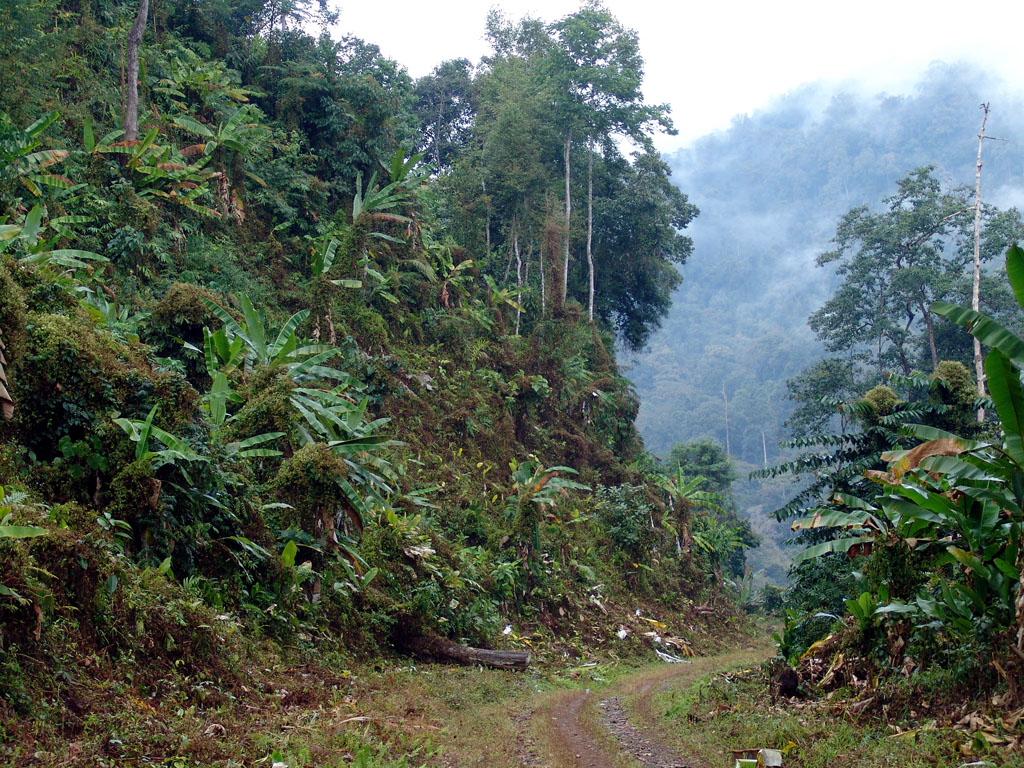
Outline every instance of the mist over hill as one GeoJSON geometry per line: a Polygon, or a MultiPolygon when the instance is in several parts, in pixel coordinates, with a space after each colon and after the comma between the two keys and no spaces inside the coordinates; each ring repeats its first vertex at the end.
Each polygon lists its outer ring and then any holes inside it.
{"type": "MultiPolygon", "coordinates": [[[[982,198],[1005,208],[1024,201],[1024,139],[1018,122],[1024,106],[1024,92],[966,64],[933,64],[908,95],[866,94],[854,88],[809,83],[748,116],[737,117],[728,130],[705,137],[670,158],[675,180],[702,212],[690,229],[695,245],[668,317],[645,351],[627,361],[642,402],[638,422],[648,448],[663,456],[674,443],[710,438],[724,445],[745,470],[775,463],[784,455],[778,441],[788,438],[784,423],[792,408],[785,382],[822,355],[820,347],[806,323],[810,313],[822,305],[834,285],[832,272],[815,265],[815,256],[828,249],[839,217],[852,207],[866,204],[876,209],[908,170],[932,163],[938,177],[951,185],[973,184],[982,101],[992,103],[986,134],[1007,140],[985,142],[982,198]]],[[[786,538],[780,526],[756,518],[774,508],[787,489],[748,484],[737,493],[759,531],[774,539],[786,538]]]]}

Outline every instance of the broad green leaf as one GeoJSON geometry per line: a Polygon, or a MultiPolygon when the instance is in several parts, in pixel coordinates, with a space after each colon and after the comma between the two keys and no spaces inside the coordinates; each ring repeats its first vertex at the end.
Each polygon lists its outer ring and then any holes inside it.
{"type": "Polygon", "coordinates": [[[52,111],[36,120],[25,129],[25,133],[36,139],[43,131],[57,120],[60,115],[59,111],[52,111]]]}
{"type": "Polygon", "coordinates": [[[1019,570],[1013,563],[1001,558],[995,558],[992,563],[1006,576],[1011,579],[1015,580],[1019,579],[1020,575],[1019,570]]]}
{"type": "Polygon", "coordinates": [[[36,203],[26,216],[24,224],[22,226],[22,236],[32,243],[36,240],[41,227],[41,223],[43,214],[43,208],[41,203],[36,203]]]}
{"type": "Polygon", "coordinates": [[[172,122],[176,125],[194,134],[207,138],[214,138],[214,133],[208,127],[192,118],[187,116],[182,115],[174,118],[172,122]]]}
{"type": "Polygon", "coordinates": [[[0,584],[0,596],[8,597],[22,605],[26,605],[30,602],[22,596],[16,591],[4,585],[0,584]]]}
{"type": "Polygon", "coordinates": [[[1000,324],[985,315],[966,308],[939,301],[932,303],[931,309],[934,313],[944,317],[966,329],[985,345],[999,350],[1019,367],[1024,367],[1024,341],[1000,324]]]}
{"type": "Polygon", "coordinates": [[[1018,371],[999,349],[993,349],[985,359],[985,368],[987,383],[998,413],[1005,437],[1005,451],[1018,466],[1024,466],[1024,390],[1021,385],[1018,371]]]}
{"type": "Polygon", "coordinates": [[[87,115],[85,119],[83,131],[83,147],[85,151],[91,153],[95,148],[96,144],[92,126],[91,116],[87,115]]]}
{"type": "Polygon", "coordinates": [[[1006,271],[1012,288],[1019,305],[1024,309],[1024,249],[1014,243],[1007,251],[1006,256],[1006,271]]]}
{"type": "Polygon", "coordinates": [[[793,557],[793,564],[796,565],[802,562],[833,553],[846,553],[855,545],[873,542],[873,537],[869,536],[858,536],[860,537],[846,538],[825,542],[808,547],[793,557]]]}
{"type": "Polygon", "coordinates": [[[955,546],[951,546],[946,549],[956,560],[973,572],[985,579],[989,579],[991,575],[990,569],[975,555],[955,546]]]}
{"type": "Polygon", "coordinates": [[[48,529],[36,526],[0,525],[0,538],[15,539],[31,538],[46,535],[48,529]]]}
{"type": "Polygon", "coordinates": [[[294,567],[295,560],[297,553],[297,546],[294,541],[289,540],[286,544],[281,554],[281,560],[284,565],[289,568],[294,567]]]}

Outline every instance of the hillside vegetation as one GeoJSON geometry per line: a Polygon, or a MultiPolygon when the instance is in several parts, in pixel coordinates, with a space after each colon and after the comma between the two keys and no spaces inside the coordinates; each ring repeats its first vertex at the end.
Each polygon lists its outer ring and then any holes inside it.
{"type": "Polygon", "coordinates": [[[345,659],[437,648],[438,638],[571,659],[647,611],[681,615],[692,633],[724,593],[723,563],[741,548],[734,525],[693,478],[656,469],[633,425],[638,399],[614,363],[616,341],[640,347],[661,321],[691,244],[680,232],[696,214],[650,144],[653,129],[672,129],[667,109],[644,104],[636,37],[595,5],[550,26],[492,16],[488,30],[494,53],[478,67],[454,60],[417,82],[367,42],[306,32],[332,20],[305,3],[175,1],[157,4],[48,1],[4,4],[0,37],[0,237],[0,332],[3,345],[0,442],[0,753],[5,764],[83,764],[128,758],[150,763],[195,749],[200,761],[265,758],[271,750],[262,740],[220,749],[190,714],[212,707],[243,714],[251,693],[300,684],[267,677],[284,664],[314,663],[343,692],[345,659]],[[137,135],[131,135],[131,27],[141,24],[137,135]]]}

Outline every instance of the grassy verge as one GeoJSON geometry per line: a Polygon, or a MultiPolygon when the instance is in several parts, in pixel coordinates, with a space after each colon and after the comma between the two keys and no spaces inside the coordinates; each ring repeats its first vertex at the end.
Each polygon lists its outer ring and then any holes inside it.
{"type": "Polygon", "coordinates": [[[964,736],[950,729],[936,727],[935,723],[884,723],[874,718],[856,718],[840,701],[796,702],[771,700],[766,672],[758,668],[706,675],[684,688],[656,693],[652,708],[663,715],[668,732],[680,751],[705,759],[712,766],[732,764],[726,749],[757,748],[766,747],[785,750],[785,768],[834,768],[838,766],[920,768],[939,766],[954,768],[963,765],[1018,768],[1024,764],[1019,757],[995,754],[964,757],[960,750],[964,736]]]}

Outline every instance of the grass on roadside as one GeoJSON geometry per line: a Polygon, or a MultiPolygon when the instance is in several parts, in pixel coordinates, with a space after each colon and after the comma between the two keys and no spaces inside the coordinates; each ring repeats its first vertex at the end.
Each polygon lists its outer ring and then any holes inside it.
{"type": "Polygon", "coordinates": [[[954,768],[966,764],[989,768],[1021,768],[1024,764],[1020,759],[993,753],[967,758],[958,749],[962,736],[949,729],[930,728],[911,723],[901,724],[905,734],[896,736],[895,729],[877,721],[854,721],[842,704],[825,702],[772,703],[766,674],[761,668],[705,676],[683,689],[661,692],[655,698],[654,709],[665,717],[676,745],[681,752],[704,758],[712,767],[732,765],[731,757],[722,749],[771,748],[784,750],[786,768],[888,767],[899,768],[954,768]]]}

